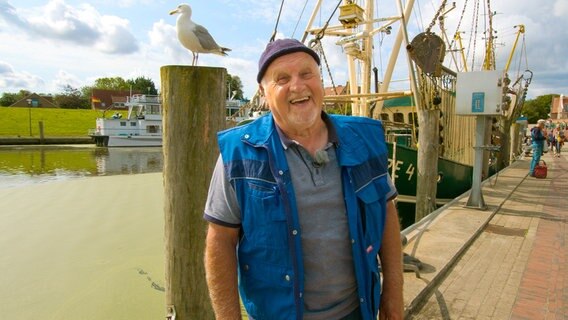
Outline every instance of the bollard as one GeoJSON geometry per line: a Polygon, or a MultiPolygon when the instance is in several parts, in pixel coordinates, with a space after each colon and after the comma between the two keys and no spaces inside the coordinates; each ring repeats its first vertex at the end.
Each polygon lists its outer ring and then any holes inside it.
{"type": "Polygon", "coordinates": [[[43,121],[39,121],[38,123],[39,127],[40,140],[40,144],[44,144],[45,143],[44,130],[44,125],[43,121]]]}
{"type": "Polygon", "coordinates": [[[200,319],[214,319],[206,283],[203,259],[207,224],[202,217],[211,175],[219,153],[216,137],[216,133],[225,127],[226,70],[222,68],[180,66],[162,66],[161,71],[161,82],[163,113],[163,144],[164,164],[163,175],[164,179],[165,247],[166,318],[174,316],[177,320],[200,319]]]}

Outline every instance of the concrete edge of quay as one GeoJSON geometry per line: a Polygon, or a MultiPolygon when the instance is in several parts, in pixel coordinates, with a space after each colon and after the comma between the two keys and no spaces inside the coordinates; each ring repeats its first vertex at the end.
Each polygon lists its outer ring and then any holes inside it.
{"type": "Polygon", "coordinates": [[[92,137],[88,136],[77,136],[75,137],[43,137],[45,138],[37,137],[0,137],[0,145],[45,145],[68,144],[94,144],[92,137]]]}
{"type": "Polygon", "coordinates": [[[482,193],[487,207],[485,210],[465,206],[471,191],[468,191],[432,213],[417,223],[402,231],[408,241],[404,248],[404,252],[420,260],[423,264],[423,269],[416,273],[404,272],[404,290],[405,312],[404,317],[408,318],[426,302],[461,257],[483,231],[491,219],[500,209],[526,177],[528,172],[522,165],[525,161],[515,161],[508,167],[483,182],[482,187],[482,193]]]}

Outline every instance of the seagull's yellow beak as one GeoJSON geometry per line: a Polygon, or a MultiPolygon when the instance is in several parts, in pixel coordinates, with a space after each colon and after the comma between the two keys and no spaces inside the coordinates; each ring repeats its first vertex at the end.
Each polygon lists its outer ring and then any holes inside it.
{"type": "Polygon", "coordinates": [[[177,8],[169,12],[169,15],[173,15],[179,13],[178,9],[177,8]]]}

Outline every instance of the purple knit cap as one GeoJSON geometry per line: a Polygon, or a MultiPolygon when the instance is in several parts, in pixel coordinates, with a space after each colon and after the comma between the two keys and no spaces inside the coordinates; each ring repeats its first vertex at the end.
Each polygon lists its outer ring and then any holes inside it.
{"type": "Polygon", "coordinates": [[[259,70],[257,76],[257,82],[260,83],[263,76],[271,63],[276,59],[284,55],[296,52],[304,52],[310,54],[314,59],[319,66],[320,62],[320,59],[316,52],[310,48],[306,46],[301,42],[295,39],[279,39],[269,43],[266,47],[259,60],[259,70]]]}

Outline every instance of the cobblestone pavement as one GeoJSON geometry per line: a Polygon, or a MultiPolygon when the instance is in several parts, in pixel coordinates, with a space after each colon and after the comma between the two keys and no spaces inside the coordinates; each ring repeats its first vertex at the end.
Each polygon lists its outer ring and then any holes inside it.
{"type": "Polygon", "coordinates": [[[566,243],[568,238],[568,156],[557,158],[547,154],[543,158],[548,162],[548,178],[538,179],[527,176],[530,158],[519,160],[483,186],[483,195],[487,199],[488,210],[464,208],[466,197],[459,199],[425,227],[410,233],[414,243],[406,246],[405,251],[420,259],[425,266],[418,279],[413,273],[405,274],[405,298],[407,305],[407,319],[568,319],[568,276],[566,243]],[[477,230],[457,233],[455,229],[467,229],[467,225],[477,230]],[[445,212],[456,211],[456,217],[445,212]],[[442,233],[456,234],[453,237],[442,233]],[[445,225],[439,229],[436,225],[445,225]]]}

